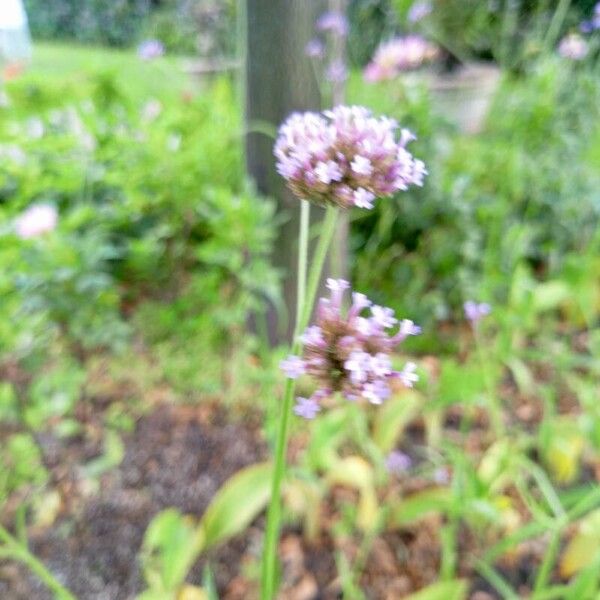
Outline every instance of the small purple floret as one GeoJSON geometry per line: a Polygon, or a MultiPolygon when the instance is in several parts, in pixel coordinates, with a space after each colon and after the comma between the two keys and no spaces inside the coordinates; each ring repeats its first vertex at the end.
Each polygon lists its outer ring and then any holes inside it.
{"type": "Polygon", "coordinates": [[[296,379],[305,373],[306,367],[305,363],[300,357],[291,355],[285,359],[280,362],[280,367],[288,379],[296,379]]]}
{"type": "Polygon", "coordinates": [[[294,413],[298,416],[302,417],[306,419],[314,419],[317,414],[321,409],[321,408],[317,401],[312,398],[308,398],[298,397],[294,409],[294,413]]]}
{"type": "Polygon", "coordinates": [[[412,465],[412,461],[410,457],[403,452],[394,449],[387,457],[385,463],[386,468],[391,474],[398,475],[402,475],[410,469],[412,465]]]}
{"type": "Polygon", "coordinates": [[[487,303],[477,303],[470,300],[465,302],[463,306],[464,310],[465,316],[471,323],[475,324],[484,317],[491,313],[491,305],[487,303]]]}
{"type": "Polygon", "coordinates": [[[165,51],[163,44],[158,40],[154,39],[150,39],[142,42],[138,47],[138,56],[143,60],[149,61],[160,57],[164,55],[165,51]]]}
{"type": "Polygon", "coordinates": [[[322,31],[329,31],[335,35],[342,37],[348,36],[349,30],[349,22],[346,16],[342,13],[338,11],[329,11],[322,14],[317,20],[315,25],[317,30],[322,31]]]}

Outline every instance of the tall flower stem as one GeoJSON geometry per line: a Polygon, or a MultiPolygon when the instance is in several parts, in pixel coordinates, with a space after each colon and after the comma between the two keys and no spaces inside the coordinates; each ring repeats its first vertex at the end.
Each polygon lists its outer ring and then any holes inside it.
{"type": "MultiPolygon", "coordinates": [[[[286,458],[290,423],[296,382],[292,379],[287,379],[278,427],[270,505],[268,509],[261,577],[261,600],[273,600],[275,593],[277,550],[281,519],[281,490],[286,467],[286,458]]],[[[297,355],[301,349],[299,335],[307,327],[313,308],[325,260],[335,229],[338,209],[332,206],[328,207],[310,268],[307,281],[308,249],[309,209],[308,202],[302,201],[299,242],[296,320],[291,352],[297,355]]]]}

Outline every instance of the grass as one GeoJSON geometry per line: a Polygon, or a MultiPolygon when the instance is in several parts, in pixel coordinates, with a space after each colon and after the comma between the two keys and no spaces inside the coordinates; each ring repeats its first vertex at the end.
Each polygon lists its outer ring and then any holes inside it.
{"type": "Polygon", "coordinates": [[[22,80],[38,80],[41,75],[48,84],[62,85],[66,82],[74,86],[89,86],[91,76],[105,74],[114,75],[117,85],[132,97],[159,96],[165,98],[179,94],[189,89],[197,88],[198,83],[185,72],[185,68],[190,59],[179,56],[175,57],[167,56],[148,62],[142,61],[137,55],[135,49],[123,50],[59,43],[35,42],[31,65],[22,76],[22,80]]]}

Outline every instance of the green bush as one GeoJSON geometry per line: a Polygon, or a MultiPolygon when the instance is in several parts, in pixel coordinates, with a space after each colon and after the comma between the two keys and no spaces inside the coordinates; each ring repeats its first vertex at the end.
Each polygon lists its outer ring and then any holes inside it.
{"type": "Polygon", "coordinates": [[[252,313],[260,313],[269,298],[272,302],[277,293],[276,277],[267,259],[274,233],[273,205],[253,192],[242,177],[239,115],[235,109],[232,87],[227,81],[218,81],[206,96],[162,100],[154,97],[126,97],[112,75],[100,73],[81,94],[55,93],[40,80],[16,83],[7,91],[14,105],[0,113],[3,142],[0,146],[0,227],[5,235],[0,238],[0,289],[7,300],[0,308],[0,359],[16,359],[25,363],[60,343],[80,359],[101,348],[123,349],[131,329],[128,318],[140,311],[139,332],[150,344],[161,344],[167,337],[178,340],[177,348],[190,358],[195,350],[185,351],[186,345],[198,342],[208,351],[227,352],[252,313]],[[44,202],[56,206],[60,214],[56,230],[37,238],[21,240],[14,234],[14,220],[30,205],[44,202]]]}
{"type": "Polygon", "coordinates": [[[24,0],[32,34],[43,39],[72,39],[81,42],[103,44],[114,46],[128,46],[138,39],[144,19],[149,15],[151,8],[151,0],[65,0],[24,0]]]}
{"type": "Polygon", "coordinates": [[[368,91],[384,110],[384,99],[404,108],[398,120],[416,131],[421,138],[415,145],[415,155],[425,158],[430,174],[422,191],[401,194],[395,201],[378,203],[374,212],[357,214],[353,236],[355,254],[353,274],[359,288],[423,322],[448,318],[466,298],[482,296],[502,301],[508,294],[512,273],[523,259],[539,278],[550,277],[561,269],[567,257],[580,252],[589,242],[598,226],[600,212],[598,151],[600,134],[597,126],[600,86],[593,70],[552,59],[536,66],[525,78],[506,77],[489,117],[486,130],[478,136],[446,135],[442,122],[431,117],[427,95],[383,86],[368,91]]]}

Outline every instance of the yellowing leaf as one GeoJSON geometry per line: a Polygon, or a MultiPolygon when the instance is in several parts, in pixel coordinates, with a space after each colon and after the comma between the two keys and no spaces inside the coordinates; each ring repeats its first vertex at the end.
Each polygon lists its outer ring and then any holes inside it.
{"type": "Polygon", "coordinates": [[[580,521],[577,532],[567,545],[563,553],[560,563],[560,572],[562,577],[568,578],[593,563],[600,556],[600,509],[594,511],[580,521]]]}
{"type": "Polygon", "coordinates": [[[208,600],[208,596],[204,590],[198,587],[190,585],[185,585],[179,593],[176,600],[208,600]]]}
{"type": "Polygon", "coordinates": [[[370,530],[376,522],[379,508],[374,485],[374,474],[372,466],[360,456],[350,456],[339,460],[335,464],[330,470],[327,476],[328,481],[333,484],[338,484],[354,488],[359,491],[360,497],[357,512],[357,525],[364,531],[370,530]]]}
{"type": "Polygon", "coordinates": [[[358,489],[373,486],[373,468],[366,460],[358,456],[350,456],[338,460],[335,464],[329,471],[327,478],[331,483],[349,486],[358,489]]]}

